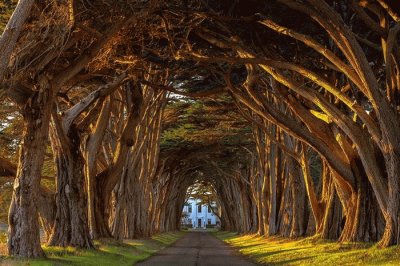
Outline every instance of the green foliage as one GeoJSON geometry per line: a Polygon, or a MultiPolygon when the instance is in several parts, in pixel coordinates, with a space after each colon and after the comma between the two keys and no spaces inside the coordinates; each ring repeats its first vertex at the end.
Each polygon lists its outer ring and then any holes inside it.
{"type": "Polygon", "coordinates": [[[180,143],[186,141],[190,140],[191,133],[195,132],[194,131],[195,126],[192,124],[182,124],[177,127],[169,130],[164,131],[162,137],[162,145],[171,145],[180,143]]]}
{"type": "Polygon", "coordinates": [[[1,260],[2,262],[2,254],[6,254],[7,250],[6,243],[7,239],[7,235],[6,231],[1,231],[1,227],[0,229],[0,265],[2,265],[1,260]]]}
{"type": "Polygon", "coordinates": [[[0,177],[0,223],[6,223],[8,218],[8,211],[10,204],[12,196],[12,189],[13,183],[10,181],[8,181],[4,178],[0,177]],[[3,184],[1,184],[1,181],[3,181],[3,184]]]}
{"type": "MultiPolygon", "coordinates": [[[[21,140],[23,129],[23,123],[21,115],[16,110],[15,106],[11,102],[4,101],[0,108],[0,156],[16,165],[18,161],[18,148],[21,140]]],[[[11,201],[13,185],[13,178],[0,176],[0,222],[6,223],[7,219],[9,206],[11,201]]],[[[46,154],[47,154],[42,171],[42,177],[41,184],[45,187],[55,192],[55,178],[54,180],[55,173],[51,147],[47,146],[46,154]]]]}
{"type": "Polygon", "coordinates": [[[0,243],[6,243],[7,239],[7,233],[5,232],[0,231],[0,243]]]}
{"type": "Polygon", "coordinates": [[[2,104],[0,107],[0,154],[2,157],[15,162],[17,159],[17,151],[19,143],[20,143],[23,130],[23,124],[22,117],[16,110],[15,105],[9,102],[2,102],[2,104]]]}
{"type": "Polygon", "coordinates": [[[146,259],[155,253],[176,241],[184,235],[184,232],[170,232],[154,236],[150,239],[142,240],[126,240],[122,243],[113,241],[114,242],[96,242],[96,250],[82,250],[70,247],[65,248],[57,247],[44,247],[48,259],[28,260],[22,260],[5,258],[4,262],[8,265],[28,265],[35,266],[72,265],[89,266],[132,265],[138,262],[146,259]]]}
{"type": "MultiPolygon", "coordinates": [[[[202,181],[200,180],[188,188],[187,195],[186,197],[189,198],[189,197],[194,198],[199,200],[198,205],[206,205],[208,206],[214,204],[217,200],[217,196],[215,190],[210,182],[202,181]]],[[[213,211],[217,211],[216,209],[213,211]]]]}
{"type": "MultiPolygon", "coordinates": [[[[0,156],[5,159],[16,164],[17,160],[17,151],[21,136],[23,126],[21,116],[17,112],[12,110],[16,107],[9,102],[3,102],[0,108],[0,156]]],[[[9,206],[11,201],[12,193],[13,182],[13,178],[9,177],[4,177],[0,176],[0,222],[6,223],[7,219],[9,206]]],[[[4,6],[4,2],[0,4],[0,6],[4,6]]]]}
{"type": "Polygon", "coordinates": [[[275,237],[265,238],[254,235],[240,235],[230,232],[217,232],[213,234],[220,239],[239,249],[241,253],[248,256],[258,263],[272,265],[276,264],[283,265],[400,265],[400,247],[393,247],[385,249],[380,249],[370,243],[341,243],[318,240],[311,238],[305,238],[297,240],[291,240],[275,237]]]}
{"type": "Polygon", "coordinates": [[[242,145],[250,140],[249,135],[251,135],[251,129],[243,122],[242,118],[233,112],[229,102],[205,102],[200,100],[196,101],[184,100],[180,100],[169,103],[166,108],[164,121],[166,121],[162,135],[161,147],[165,149],[171,148],[175,148],[179,146],[200,145],[206,146],[218,143],[224,146],[230,146],[239,144],[242,145]]]}
{"type": "Polygon", "coordinates": [[[14,7],[18,1],[16,0],[1,0],[0,3],[0,32],[2,32],[7,22],[13,11],[14,7]]]}

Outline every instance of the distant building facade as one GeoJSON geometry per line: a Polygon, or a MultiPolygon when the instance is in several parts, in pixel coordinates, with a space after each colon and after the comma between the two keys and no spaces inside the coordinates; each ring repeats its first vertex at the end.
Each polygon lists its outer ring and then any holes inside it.
{"type": "MultiPolygon", "coordinates": [[[[190,198],[184,206],[182,214],[182,224],[187,225],[192,225],[192,228],[203,228],[219,226],[220,222],[217,215],[216,216],[208,205],[199,205],[200,200],[198,199],[190,198]]],[[[212,206],[215,207],[215,203],[212,203],[212,206]]]]}

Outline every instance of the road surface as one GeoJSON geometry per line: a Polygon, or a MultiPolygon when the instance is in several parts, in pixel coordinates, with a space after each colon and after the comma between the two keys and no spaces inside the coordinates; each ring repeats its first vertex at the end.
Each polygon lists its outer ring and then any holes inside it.
{"type": "Polygon", "coordinates": [[[229,246],[220,240],[205,232],[189,232],[181,239],[180,239],[170,246],[162,250],[158,253],[154,255],[147,260],[137,264],[141,266],[204,266],[213,265],[252,266],[257,265],[246,260],[236,252],[229,246]]]}

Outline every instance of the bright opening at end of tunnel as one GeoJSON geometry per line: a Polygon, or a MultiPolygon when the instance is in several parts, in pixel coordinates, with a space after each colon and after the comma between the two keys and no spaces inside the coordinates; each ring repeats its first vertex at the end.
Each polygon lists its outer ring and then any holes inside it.
{"type": "Polygon", "coordinates": [[[221,223],[220,219],[221,215],[221,210],[214,188],[210,183],[202,181],[198,181],[192,185],[188,187],[186,194],[185,200],[182,211],[181,220],[181,230],[198,229],[220,229],[221,223]]]}

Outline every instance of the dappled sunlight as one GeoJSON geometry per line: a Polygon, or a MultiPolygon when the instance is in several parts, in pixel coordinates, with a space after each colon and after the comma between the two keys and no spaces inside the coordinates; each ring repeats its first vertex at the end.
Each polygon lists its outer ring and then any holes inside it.
{"type": "Polygon", "coordinates": [[[127,244],[127,245],[136,247],[138,246],[142,246],[145,244],[142,242],[139,241],[141,240],[126,240],[123,242],[127,244]]]}
{"type": "Polygon", "coordinates": [[[304,238],[296,240],[284,239],[277,237],[266,238],[255,235],[240,235],[232,233],[219,232],[214,235],[235,247],[243,254],[248,256],[258,262],[268,264],[280,264],[301,265],[305,264],[310,265],[350,265],[357,264],[374,265],[378,264],[391,265],[400,264],[400,247],[394,247],[387,249],[382,249],[373,244],[359,243],[340,243],[325,241],[320,241],[317,243],[311,238],[304,238]]]}

